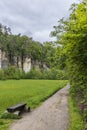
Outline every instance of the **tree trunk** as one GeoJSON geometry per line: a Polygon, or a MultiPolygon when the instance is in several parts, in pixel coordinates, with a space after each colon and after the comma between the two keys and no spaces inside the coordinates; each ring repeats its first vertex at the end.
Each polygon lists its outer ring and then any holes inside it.
{"type": "Polygon", "coordinates": [[[17,55],[17,66],[19,69],[19,63],[18,65],[19,61],[19,57],[17,55]]]}
{"type": "Polygon", "coordinates": [[[23,70],[24,58],[23,54],[22,53],[21,62],[22,70],[23,70]]]}

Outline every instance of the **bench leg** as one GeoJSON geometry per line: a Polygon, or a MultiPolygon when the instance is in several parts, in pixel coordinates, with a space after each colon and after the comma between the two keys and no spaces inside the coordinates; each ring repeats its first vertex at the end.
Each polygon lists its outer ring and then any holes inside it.
{"type": "Polygon", "coordinates": [[[24,111],[26,112],[30,112],[30,107],[25,106],[24,111]]]}
{"type": "Polygon", "coordinates": [[[20,111],[16,111],[12,113],[19,116],[21,115],[21,112],[20,111]]]}

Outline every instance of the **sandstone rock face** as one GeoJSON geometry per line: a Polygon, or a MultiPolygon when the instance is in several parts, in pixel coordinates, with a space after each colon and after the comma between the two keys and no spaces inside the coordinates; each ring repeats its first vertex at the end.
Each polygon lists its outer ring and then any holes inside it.
{"type": "MultiPolygon", "coordinates": [[[[3,69],[8,67],[8,64],[9,62],[4,51],[2,52],[0,48],[0,69],[3,69]]],[[[31,67],[31,58],[26,57],[23,65],[23,69],[26,73],[30,71],[31,67]]],[[[18,67],[17,66],[16,64],[17,60],[17,57],[13,57],[14,59],[14,66],[18,67]]],[[[22,69],[21,60],[20,58],[18,64],[18,65],[20,69],[22,69]]]]}
{"type": "Polygon", "coordinates": [[[2,52],[0,48],[0,69],[3,68],[7,68],[8,66],[8,60],[6,56],[4,51],[2,52]]]}
{"type": "Polygon", "coordinates": [[[0,51],[0,70],[1,68],[1,49],[0,51]]]}
{"type": "MultiPolygon", "coordinates": [[[[30,71],[33,66],[34,68],[38,69],[42,68],[46,70],[49,69],[46,64],[41,62],[37,60],[33,61],[33,59],[31,62],[31,58],[27,57],[26,57],[23,64],[23,69],[25,72],[26,73],[30,71]]],[[[7,68],[9,64],[10,64],[5,52],[6,51],[1,51],[1,48],[0,50],[0,69],[2,69],[7,68]]],[[[17,61],[17,57],[15,55],[13,58],[13,62],[12,66],[18,67],[21,71],[22,70],[22,66],[21,59],[19,56],[17,61]]]]}
{"type": "Polygon", "coordinates": [[[31,58],[26,58],[24,63],[23,68],[26,73],[30,71],[31,67],[31,58]]]}

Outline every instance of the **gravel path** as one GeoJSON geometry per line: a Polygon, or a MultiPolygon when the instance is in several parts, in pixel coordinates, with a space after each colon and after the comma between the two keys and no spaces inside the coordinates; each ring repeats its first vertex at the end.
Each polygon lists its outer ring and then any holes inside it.
{"type": "Polygon", "coordinates": [[[69,85],[67,85],[67,86],[59,91],[47,100],[39,107],[33,111],[28,114],[27,114],[21,119],[15,122],[10,126],[9,130],[68,130],[69,120],[68,103],[68,97],[69,89],[69,85]]]}

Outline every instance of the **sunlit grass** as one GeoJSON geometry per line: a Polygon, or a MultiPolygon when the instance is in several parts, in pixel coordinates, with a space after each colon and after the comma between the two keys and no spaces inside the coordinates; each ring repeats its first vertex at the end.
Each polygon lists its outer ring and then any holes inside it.
{"type": "MultiPolygon", "coordinates": [[[[24,102],[28,103],[26,104],[32,108],[30,109],[37,107],[39,105],[45,100],[49,97],[54,93],[66,85],[68,81],[64,80],[58,80],[60,81],[56,80],[7,80],[5,81],[0,81],[0,114],[4,112],[8,107],[14,105],[18,103],[24,102]]],[[[0,118],[0,130],[6,130],[7,126],[8,126],[10,121],[8,120],[1,120],[0,118]]]]}
{"type": "Polygon", "coordinates": [[[69,103],[70,117],[70,123],[69,130],[83,130],[83,121],[78,109],[76,105],[76,103],[73,98],[72,100],[72,97],[69,97],[69,103]]]}

